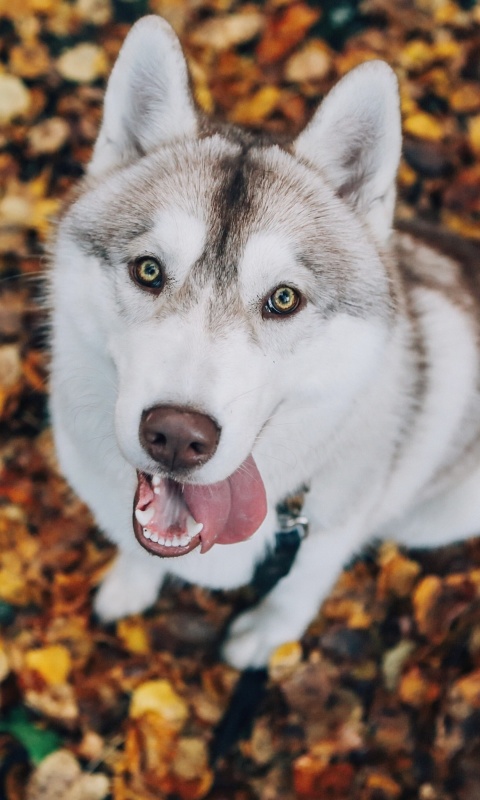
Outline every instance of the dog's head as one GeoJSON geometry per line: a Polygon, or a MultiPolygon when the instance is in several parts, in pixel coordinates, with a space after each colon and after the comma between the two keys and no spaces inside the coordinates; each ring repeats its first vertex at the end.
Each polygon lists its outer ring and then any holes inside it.
{"type": "Polygon", "coordinates": [[[385,63],[367,62],[338,83],[298,139],[283,146],[232,128],[209,125],[193,106],[182,49],[169,26],[158,17],[146,17],[134,26],[122,49],[107,88],[103,122],[84,187],[59,226],[56,261],[66,261],[62,291],[82,307],[81,332],[87,346],[104,352],[116,370],[115,430],[120,450],[138,474],[134,528],[141,545],[160,555],[182,555],[200,543],[202,548],[246,538],[258,528],[266,511],[265,487],[272,503],[297,486],[315,470],[324,443],[368,384],[388,335],[392,286],[381,252],[389,234],[393,212],[395,175],[400,152],[400,126],[396,79],[385,63]]]}

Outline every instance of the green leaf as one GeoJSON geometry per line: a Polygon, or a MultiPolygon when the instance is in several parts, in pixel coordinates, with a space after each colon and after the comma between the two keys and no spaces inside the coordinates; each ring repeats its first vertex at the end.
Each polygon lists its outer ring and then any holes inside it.
{"type": "Polygon", "coordinates": [[[25,708],[20,705],[10,711],[5,720],[0,723],[0,732],[4,732],[8,733],[17,739],[25,748],[34,764],[38,764],[48,755],[58,749],[61,745],[62,741],[59,735],[54,731],[43,728],[33,722],[25,708]]]}

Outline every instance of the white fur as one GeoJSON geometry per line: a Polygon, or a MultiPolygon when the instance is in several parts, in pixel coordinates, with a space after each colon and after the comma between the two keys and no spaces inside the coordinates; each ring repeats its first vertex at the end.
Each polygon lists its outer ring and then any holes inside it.
{"type": "Polygon", "coordinates": [[[196,117],[188,89],[188,77],[185,63],[178,41],[169,25],[159,17],[150,16],[141,20],[135,25],[122,48],[110,78],[105,98],[103,123],[94,151],[89,170],[92,175],[98,175],[165,142],[194,133],[196,129],[196,117]]]}
{"type": "MultiPolygon", "coordinates": [[[[427,385],[420,409],[414,408],[415,374],[411,323],[399,292],[398,307],[391,308],[387,259],[400,140],[398,98],[392,71],[378,62],[360,67],[340,82],[296,142],[294,156],[275,145],[250,150],[268,178],[259,190],[259,212],[253,222],[235,221],[242,233],[230,268],[238,270],[228,288],[219,289],[213,272],[197,272],[218,220],[219,163],[240,153],[239,145],[219,134],[196,139],[197,123],[187,85],[187,71],[178,43],[166,23],[151,17],[134,25],[113,71],[106,95],[104,120],[90,169],[92,177],[59,226],[51,283],[53,305],[52,330],[51,410],[59,462],[73,487],[92,509],[100,526],[119,547],[120,555],[97,595],[96,609],[105,620],[140,611],[153,602],[167,571],[205,586],[229,588],[247,583],[275,536],[275,505],[306,482],[310,485],[305,508],[312,528],[291,571],[259,606],[234,622],[225,655],[237,667],[264,664],[272,647],[301,635],[348,557],[378,531],[407,540],[431,544],[474,532],[480,521],[478,461],[440,497],[435,495],[437,474],[449,465],[459,433],[474,415],[479,360],[470,316],[445,295],[422,287],[413,292],[427,364],[427,385]],[[265,484],[269,507],[266,521],[248,541],[167,560],[148,556],[131,533],[136,470],[151,471],[157,467],[139,443],[138,430],[142,411],[158,403],[193,407],[213,417],[223,429],[214,457],[191,475],[191,481],[206,485],[228,478],[252,452],[265,484]],[[158,298],[144,292],[128,277],[128,261],[141,253],[155,254],[163,263],[168,281],[158,298]],[[282,320],[262,318],[262,307],[270,292],[286,282],[307,299],[300,313],[282,320]],[[133,225],[124,245],[121,236],[133,225]]],[[[459,270],[449,261],[452,284],[459,270]]]]}
{"type": "Polygon", "coordinates": [[[310,123],[298,138],[296,149],[297,153],[321,169],[335,188],[355,206],[362,210],[372,230],[380,242],[385,242],[392,221],[395,197],[394,182],[401,150],[400,119],[395,73],[384,62],[372,61],[362,65],[341,80],[324,101],[310,123]],[[351,163],[352,151],[358,153],[355,167],[351,163]]]}

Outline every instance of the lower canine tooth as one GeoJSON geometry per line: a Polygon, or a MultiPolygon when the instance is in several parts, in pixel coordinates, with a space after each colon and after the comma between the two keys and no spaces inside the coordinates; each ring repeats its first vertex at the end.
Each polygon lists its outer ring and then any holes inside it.
{"type": "Polygon", "coordinates": [[[150,532],[147,528],[143,528],[143,534],[146,539],[151,539],[152,534],[150,532]]]}
{"type": "Polygon", "coordinates": [[[136,509],[135,512],[135,516],[137,520],[142,526],[146,526],[153,519],[154,513],[154,508],[148,508],[144,510],[136,509]]]}

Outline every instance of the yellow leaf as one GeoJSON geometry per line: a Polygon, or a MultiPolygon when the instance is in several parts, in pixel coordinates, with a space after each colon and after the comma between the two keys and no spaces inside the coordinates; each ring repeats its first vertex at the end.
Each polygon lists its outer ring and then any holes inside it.
{"type": "Polygon", "coordinates": [[[454,231],[462,236],[480,241],[480,226],[478,221],[472,221],[465,217],[445,210],[441,211],[441,222],[454,231]]]}
{"type": "Polygon", "coordinates": [[[45,198],[37,201],[34,205],[30,222],[31,227],[37,230],[42,238],[45,238],[49,231],[54,215],[57,213],[60,206],[60,200],[53,198],[45,198]]]}
{"type": "Polygon", "coordinates": [[[400,62],[403,67],[408,70],[422,70],[430,64],[434,60],[435,56],[432,46],[421,39],[417,39],[409,42],[402,50],[400,56],[400,62]]]}
{"type": "MultiPolygon", "coordinates": [[[[27,603],[25,588],[25,578],[19,570],[12,571],[7,564],[3,563],[0,567],[0,598],[6,602],[19,605],[27,603]]],[[[6,561],[5,554],[2,561],[6,561]]]]}
{"type": "Polygon", "coordinates": [[[398,175],[398,180],[401,186],[410,187],[416,183],[417,179],[417,175],[415,172],[406,162],[402,161],[399,168],[398,175]]]}
{"type": "Polygon", "coordinates": [[[37,672],[41,675],[47,684],[52,685],[65,683],[71,669],[71,659],[69,651],[63,645],[53,645],[29,651],[25,654],[25,663],[28,668],[37,672]]]}
{"type": "Polygon", "coordinates": [[[231,116],[231,121],[246,125],[253,124],[257,124],[265,120],[275,109],[281,97],[281,92],[279,88],[275,86],[264,86],[257,91],[253,96],[240,101],[235,107],[231,116]]]}
{"type": "Polygon", "coordinates": [[[424,112],[419,112],[410,116],[405,120],[404,127],[405,132],[419,138],[431,141],[441,141],[444,135],[444,129],[441,123],[433,116],[424,112]]]}
{"type": "Polygon", "coordinates": [[[468,122],[468,139],[470,146],[474,152],[476,154],[480,155],[480,115],[471,118],[468,122]]]}
{"type": "Polygon", "coordinates": [[[129,714],[131,718],[136,719],[149,712],[159,715],[173,727],[180,728],[189,715],[188,707],[182,698],[177,694],[168,680],[162,679],[144,682],[133,692],[131,700],[129,714]]]}
{"type": "Polygon", "coordinates": [[[10,672],[10,666],[8,657],[6,652],[2,644],[0,642],[0,682],[2,682],[10,672]]]}
{"type": "Polygon", "coordinates": [[[119,621],[117,625],[117,634],[126,648],[132,653],[145,654],[150,652],[150,647],[148,638],[143,621],[139,618],[127,618],[119,621]]]}
{"type": "Polygon", "coordinates": [[[287,677],[300,662],[303,654],[301,645],[296,641],[292,641],[281,645],[275,649],[271,655],[269,662],[269,671],[270,677],[274,680],[279,680],[287,677]]]}

